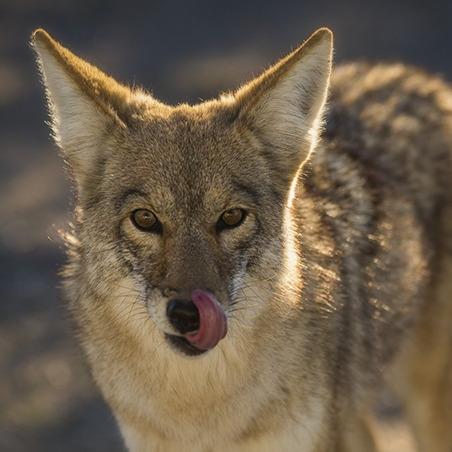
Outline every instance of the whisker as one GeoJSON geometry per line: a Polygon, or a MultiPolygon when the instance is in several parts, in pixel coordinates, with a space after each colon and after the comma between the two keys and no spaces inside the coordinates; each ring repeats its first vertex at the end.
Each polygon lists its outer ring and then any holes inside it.
{"type": "Polygon", "coordinates": [[[156,347],[150,357],[151,360],[155,354],[160,347],[165,344],[166,340],[164,338],[161,343],[156,347]]]}

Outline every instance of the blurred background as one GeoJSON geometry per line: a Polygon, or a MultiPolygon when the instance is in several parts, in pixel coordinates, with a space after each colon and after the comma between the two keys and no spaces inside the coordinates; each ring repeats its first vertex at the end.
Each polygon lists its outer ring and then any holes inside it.
{"type": "MultiPolygon", "coordinates": [[[[69,221],[73,196],[56,149],[49,137],[44,93],[28,43],[30,32],[42,26],[66,46],[121,81],[142,85],[167,103],[194,102],[216,96],[219,91],[233,89],[300,44],[319,26],[329,26],[335,34],[336,62],[356,59],[399,60],[422,66],[452,81],[452,2],[448,0],[297,0],[234,0],[222,1],[202,0],[128,1],[92,0],[0,0],[0,452],[7,452],[108,452],[123,451],[122,444],[112,416],[92,385],[71,333],[71,328],[59,293],[57,272],[64,260],[62,246],[57,233],[69,221]]],[[[383,392],[377,407],[379,439],[385,452],[413,452],[414,448],[393,396],[383,392]]]]}

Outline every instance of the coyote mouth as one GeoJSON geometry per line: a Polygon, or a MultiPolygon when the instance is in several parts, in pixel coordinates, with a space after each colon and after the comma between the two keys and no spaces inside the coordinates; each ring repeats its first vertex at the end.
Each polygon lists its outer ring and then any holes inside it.
{"type": "Polygon", "coordinates": [[[164,335],[173,348],[182,353],[188,356],[199,356],[207,352],[209,350],[203,350],[198,348],[193,345],[186,339],[182,336],[178,336],[166,334],[164,335]]]}
{"type": "Polygon", "coordinates": [[[191,345],[201,350],[209,350],[215,347],[227,334],[227,319],[223,308],[217,300],[214,295],[202,289],[197,289],[191,294],[191,298],[199,313],[199,330],[194,334],[185,334],[184,337],[191,345]]]}
{"type": "MultiPolygon", "coordinates": [[[[199,317],[199,327],[196,332],[184,334],[180,336],[165,334],[170,343],[178,350],[189,356],[196,356],[214,348],[227,334],[227,318],[223,308],[213,294],[203,289],[196,289],[191,295],[191,299],[199,317]]],[[[178,323],[173,320],[173,324],[178,323]]]]}

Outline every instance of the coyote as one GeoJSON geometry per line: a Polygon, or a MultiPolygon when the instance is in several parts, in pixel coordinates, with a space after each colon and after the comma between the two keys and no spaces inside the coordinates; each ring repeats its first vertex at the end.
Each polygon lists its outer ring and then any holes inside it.
{"type": "Polygon", "coordinates": [[[64,271],[64,291],[93,377],[114,414],[128,449],[133,452],[371,452],[377,449],[368,417],[375,391],[385,378],[401,399],[420,447],[423,452],[452,452],[452,90],[443,80],[402,64],[347,64],[332,70],[332,32],[321,28],[294,52],[239,89],[198,105],[167,106],[145,91],[120,84],[54,41],[43,29],[32,35],[47,93],[54,137],[73,173],[78,195],[74,231],[66,235],[69,261],[64,271]]]}

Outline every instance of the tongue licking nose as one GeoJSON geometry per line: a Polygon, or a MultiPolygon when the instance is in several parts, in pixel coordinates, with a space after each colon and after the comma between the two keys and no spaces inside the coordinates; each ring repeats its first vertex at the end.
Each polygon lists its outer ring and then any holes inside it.
{"type": "Polygon", "coordinates": [[[217,345],[219,341],[225,337],[227,332],[227,321],[226,316],[222,307],[213,295],[206,291],[201,289],[196,289],[191,295],[192,300],[199,312],[199,330],[194,334],[188,334],[184,335],[185,339],[191,343],[195,347],[201,350],[207,350],[211,349],[217,345]]]}

